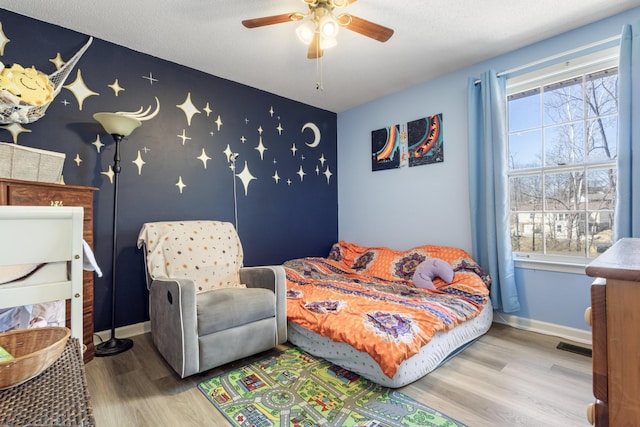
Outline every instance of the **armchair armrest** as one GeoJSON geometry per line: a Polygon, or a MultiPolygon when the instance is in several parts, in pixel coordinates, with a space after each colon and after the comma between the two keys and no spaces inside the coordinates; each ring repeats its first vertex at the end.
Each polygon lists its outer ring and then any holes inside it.
{"type": "Polygon", "coordinates": [[[287,323],[286,276],[284,268],[278,264],[273,266],[244,267],[240,269],[240,282],[251,288],[259,287],[269,289],[274,292],[276,300],[277,343],[281,344],[287,341],[287,323]]]}
{"type": "Polygon", "coordinates": [[[154,326],[151,331],[152,338],[155,345],[167,361],[182,378],[199,372],[199,358],[197,328],[197,306],[195,286],[193,281],[188,279],[154,279],[149,289],[149,313],[151,321],[154,326]]]}

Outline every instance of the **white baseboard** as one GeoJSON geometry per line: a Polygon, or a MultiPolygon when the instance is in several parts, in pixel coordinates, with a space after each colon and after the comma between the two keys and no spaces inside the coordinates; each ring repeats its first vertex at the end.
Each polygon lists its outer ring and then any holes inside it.
{"type": "MultiPolygon", "coordinates": [[[[592,344],[592,338],[591,331],[584,330],[516,316],[505,314],[494,310],[493,322],[504,324],[519,329],[555,336],[575,342],[590,345],[592,344]]],[[[126,338],[150,332],[150,321],[139,323],[118,328],[116,328],[116,337],[121,338],[126,338]]],[[[110,337],[110,330],[106,330],[94,333],[99,337],[94,337],[94,344],[98,344],[103,341],[107,341],[110,337]]]]}
{"type": "MultiPolygon", "coordinates": [[[[118,328],[116,328],[115,332],[116,338],[126,338],[150,332],[150,321],[139,323],[118,328]]],[[[94,345],[96,345],[111,338],[111,330],[105,330],[105,331],[94,332],[94,345]]]]}
{"type": "Polygon", "coordinates": [[[497,323],[503,324],[524,330],[555,336],[582,344],[592,345],[592,336],[591,331],[568,327],[541,321],[505,314],[494,310],[494,316],[493,321],[497,323]]]}

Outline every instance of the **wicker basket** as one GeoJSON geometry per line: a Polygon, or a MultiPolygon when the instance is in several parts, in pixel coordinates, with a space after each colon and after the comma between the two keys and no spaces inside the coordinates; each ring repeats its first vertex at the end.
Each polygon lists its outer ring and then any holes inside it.
{"type": "Polygon", "coordinates": [[[38,328],[19,330],[4,333],[0,333],[0,345],[12,355],[15,359],[0,362],[0,390],[16,386],[25,382],[41,373],[57,360],[60,356],[70,335],[70,330],[65,327],[43,327],[38,328]]]}

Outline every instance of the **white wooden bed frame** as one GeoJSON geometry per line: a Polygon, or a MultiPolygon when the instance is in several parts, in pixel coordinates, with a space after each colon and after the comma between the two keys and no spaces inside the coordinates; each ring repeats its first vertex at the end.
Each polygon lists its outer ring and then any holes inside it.
{"type": "Polygon", "coordinates": [[[83,207],[0,206],[0,265],[39,264],[58,262],[68,262],[70,266],[68,280],[60,281],[58,277],[50,282],[35,284],[26,284],[18,282],[11,282],[0,285],[0,308],[6,308],[46,302],[71,299],[71,336],[76,337],[82,342],[83,328],[82,320],[83,288],[83,207]]]}

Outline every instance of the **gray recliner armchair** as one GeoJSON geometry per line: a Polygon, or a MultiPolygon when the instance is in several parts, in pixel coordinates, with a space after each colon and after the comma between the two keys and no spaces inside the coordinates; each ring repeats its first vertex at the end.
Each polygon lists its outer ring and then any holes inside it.
{"type": "Polygon", "coordinates": [[[242,267],[243,251],[236,231],[231,223],[215,221],[176,221],[145,223],[138,236],[138,247],[144,249],[145,267],[149,297],[149,311],[153,343],[164,358],[182,378],[270,349],[287,341],[286,310],[286,283],[283,266],[242,267]]]}

